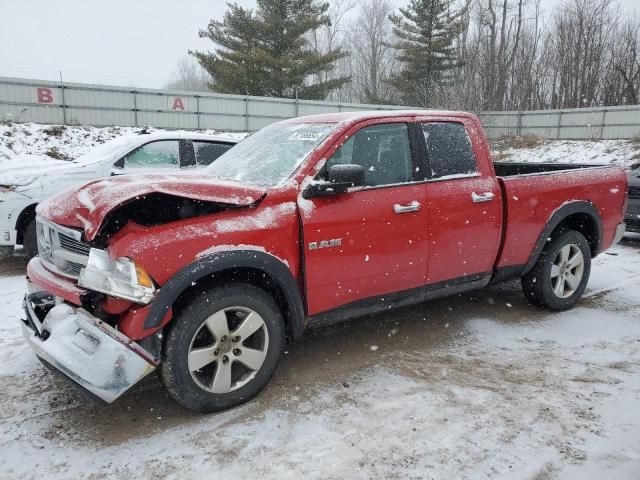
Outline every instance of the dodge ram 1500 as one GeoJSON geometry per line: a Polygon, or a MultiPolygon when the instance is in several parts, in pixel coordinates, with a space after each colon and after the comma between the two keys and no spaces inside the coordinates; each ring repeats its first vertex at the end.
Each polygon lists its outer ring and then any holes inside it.
{"type": "Polygon", "coordinates": [[[267,126],[232,148],[201,173],[114,177],[98,180],[39,204],[36,224],[39,255],[29,262],[23,333],[38,357],[96,396],[110,403],[151,371],[157,371],[170,394],[180,403],[195,411],[210,412],[235,406],[257,395],[273,374],[286,342],[299,340],[308,329],[397,306],[481,288],[491,283],[519,278],[528,301],[556,311],[571,308],[580,299],[589,278],[591,259],[618,241],[623,234],[627,186],[626,172],[617,167],[550,164],[494,163],[479,120],[470,113],[433,111],[381,111],[318,115],[291,119],[267,126]]]}

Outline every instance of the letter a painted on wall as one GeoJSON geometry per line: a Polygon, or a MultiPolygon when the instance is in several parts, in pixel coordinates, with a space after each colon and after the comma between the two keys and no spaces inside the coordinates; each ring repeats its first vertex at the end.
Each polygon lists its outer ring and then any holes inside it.
{"type": "Polygon", "coordinates": [[[184,111],[185,109],[182,99],[179,97],[175,97],[173,102],[172,109],[173,110],[179,110],[184,111]]]}
{"type": "Polygon", "coordinates": [[[53,93],[51,89],[43,87],[38,87],[37,90],[37,99],[38,103],[40,103],[49,104],[53,102],[53,93]]]}

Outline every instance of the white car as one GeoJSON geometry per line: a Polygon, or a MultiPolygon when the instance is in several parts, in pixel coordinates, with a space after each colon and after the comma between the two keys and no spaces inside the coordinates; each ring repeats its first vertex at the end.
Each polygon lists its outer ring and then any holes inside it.
{"type": "Polygon", "coordinates": [[[171,169],[194,168],[208,165],[239,141],[231,136],[201,134],[181,131],[125,135],[97,147],[72,162],[46,159],[33,161],[33,155],[26,159],[22,166],[0,169],[0,255],[7,255],[13,252],[15,245],[22,245],[29,259],[37,254],[35,227],[35,208],[40,201],[65,189],[110,176],[131,173],[166,172],[171,169]]]}

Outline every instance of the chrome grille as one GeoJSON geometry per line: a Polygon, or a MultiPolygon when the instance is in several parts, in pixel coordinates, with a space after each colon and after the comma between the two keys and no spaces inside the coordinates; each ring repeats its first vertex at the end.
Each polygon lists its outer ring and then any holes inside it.
{"type": "Polygon", "coordinates": [[[39,256],[49,269],[64,276],[76,279],[79,278],[80,270],[87,265],[90,247],[90,245],[82,240],[82,234],[80,231],[61,226],[47,221],[38,217],[36,222],[39,256]]]}
{"type": "Polygon", "coordinates": [[[629,186],[629,198],[640,198],[640,186],[629,186]]]}
{"type": "Polygon", "coordinates": [[[58,237],[61,247],[65,249],[79,254],[89,256],[90,246],[82,241],[79,241],[61,232],[58,232],[58,237]]]}

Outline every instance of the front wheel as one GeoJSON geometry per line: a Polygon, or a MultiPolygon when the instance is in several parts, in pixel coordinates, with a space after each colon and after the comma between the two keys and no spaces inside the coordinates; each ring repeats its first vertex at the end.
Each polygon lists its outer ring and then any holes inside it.
{"type": "Polygon", "coordinates": [[[264,290],[248,284],[237,284],[212,289],[201,293],[175,316],[167,334],[162,357],[161,378],[172,397],[184,406],[197,412],[208,413],[225,409],[244,403],[257,395],[268,382],[274,372],[284,347],[285,335],[283,318],[275,302],[264,290]]]}
{"type": "Polygon", "coordinates": [[[534,268],[522,277],[521,283],[525,295],[530,302],[554,310],[566,310],[572,308],[581,297],[586,287],[590,275],[591,249],[585,237],[579,232],[572,230],[566,230],[553,238],[544,248],[534,268]]]}

